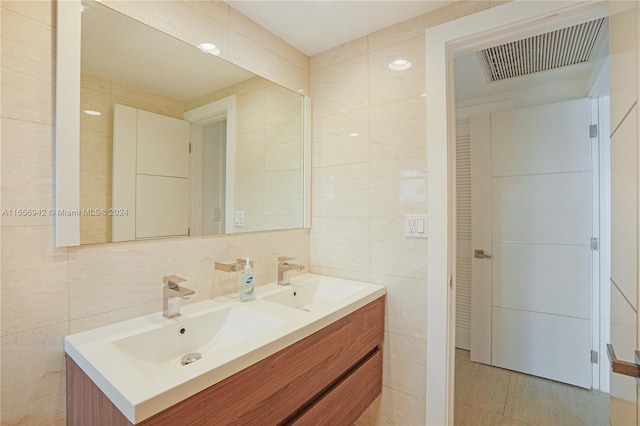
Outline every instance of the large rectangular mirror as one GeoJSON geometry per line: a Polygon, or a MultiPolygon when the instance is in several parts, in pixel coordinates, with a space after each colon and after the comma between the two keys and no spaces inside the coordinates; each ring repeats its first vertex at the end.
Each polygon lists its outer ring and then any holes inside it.
{"type": "Polygon", "coordinates": [[[72,39],[73,23],[80,27],[81,52],[74,53],[69,45],[59,46],[57,96],[57,133],[56,137],[57,193],[56,229],[58,246],[281,229],[308,227],[308,197],[309,117],[309,99],[219,58],[216,48],[208,45],[192,46],[94,1],[77,2],[59,2],[59,19],[69,17],[64,29],[58,21],[58,41],[64,40],[64,31],[72,39]],[[74,54],[80,55],[80,70],[69,75],[65,59],[74,62],[74,54]],[[78,106],[63,97],[77,93],[76,84],[80,90],[78,106]],[[74,3],[78,10],[70,9],[68,3],[74,3]]]}

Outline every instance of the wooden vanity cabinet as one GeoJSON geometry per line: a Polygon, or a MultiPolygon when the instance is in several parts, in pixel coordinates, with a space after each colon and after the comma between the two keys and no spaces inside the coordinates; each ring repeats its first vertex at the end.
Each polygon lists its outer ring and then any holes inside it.
{"type": "MultiPolygon", "coordinates": [[[[211,425],[327,425],[336,426],[353,424],[382,391],[382,345],[384,333],[384,295],[361,308],[303,339],[147,419],[137,424],[146,426],[211,425]]],[[[75,363],[71,358],[67,356],[67,424],[81,426],[100,424],[115,426],[131,424],[75,363]]]]}

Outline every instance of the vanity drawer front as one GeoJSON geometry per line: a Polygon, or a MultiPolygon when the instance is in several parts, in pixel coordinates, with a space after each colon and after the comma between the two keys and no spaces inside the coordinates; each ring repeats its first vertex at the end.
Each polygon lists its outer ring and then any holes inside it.
{"type": "Polygon", "coordinates": [[[384,334],[384,296],[292,345],[245,369],[209,388],[140,423],[150,425],[277,425],[293,417],[301,408],[309,405],[383,342],[384,334]]]}
{"type": "Polygon", "coordinates": [[[107,425],[112,426],[132,426],[132,424],[104,394],[98,387],[75,362],[70,356],[65,355],[66,361],[66,381],[67,403],[67,426],[107,425]]]}
{"type": "Polygon", "coordinates": [[[290,423],[291,426],[313,426],[324,425],[331,426],[352,425],[381,393],[382,389],[382,372],[383,364],[382,349],[377,349],[367,360],[330,390],[319,400],[300,416],[290,423]]]}

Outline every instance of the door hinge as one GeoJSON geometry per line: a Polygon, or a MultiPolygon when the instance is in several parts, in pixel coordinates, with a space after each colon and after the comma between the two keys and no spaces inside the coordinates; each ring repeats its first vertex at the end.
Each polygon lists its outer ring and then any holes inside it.
{"type": "Polygon", "coordinates": [[[598,125],[596,124],[592,124],[589,126],[589,130],[590,138],[593,138],[598,137],[598,125]]]}
{"type": "Polygon", "coordinates": [[[187,236],[190,236],[190,228],[189,226],[187,236]]]}
{"type": "Polygon", "coordinates": [[[452,290],[453,288],[453,277],[451,276],[450,275],[449,286],[452,290]]]}
{"type": "Polygon", "coordinates": [[[192,145],[193,144],[189,143],[189,153],[193,152],[192,151],[192,145]]]}
{"type": "Polygon", "coordinates": [[[591,250],[594,251],[598,251],[599,249],[599,243],[598,238],[594,237],[592,237],[591,240],[591,250]]]}
{"type": "Polygon", "coordinates": [[[593,350],[591,350],[591,363],[594,364],[598,364],[599,362],[599,354],[597,351],[593,350]]]}

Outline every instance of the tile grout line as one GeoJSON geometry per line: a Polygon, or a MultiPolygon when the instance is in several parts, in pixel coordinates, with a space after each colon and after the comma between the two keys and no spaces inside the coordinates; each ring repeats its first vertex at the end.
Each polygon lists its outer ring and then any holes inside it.
{"type": "Polygon", "coordinates": [[[511,380],[513,373],[511,372],[509,372],[509,378],[507,386],[507,390],[505,396],[505,400],[504,402],[502,415],[504,418],[506,411],[506,407],[509,397],[509,395],[511,380]]]}

